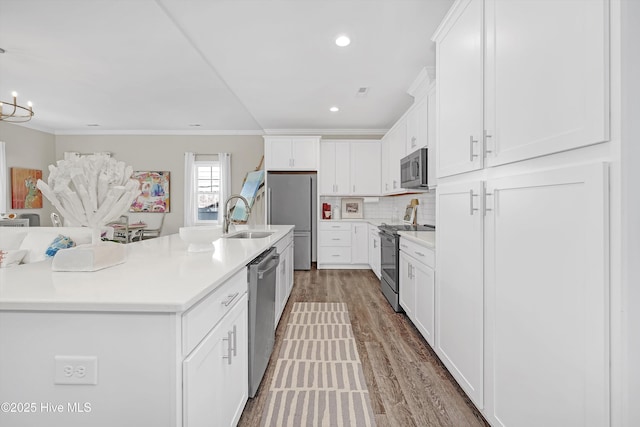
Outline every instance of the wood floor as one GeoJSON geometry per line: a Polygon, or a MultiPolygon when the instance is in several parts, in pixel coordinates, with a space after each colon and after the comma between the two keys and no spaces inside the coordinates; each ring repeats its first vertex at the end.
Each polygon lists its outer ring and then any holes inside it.
{"type": "Polygon", "coordinates": [[[293,302],[347,302],[350,317],[378,427],[473,426],[489,426],[470,402],[405,315],[395,313],[380,292],[378,278],[369,270],[317,270],[295,271],[295,284],[276,333],[276,341],[272,357],[256,397],[248,401],[238,426],[259,427],[274,369],[293,302]]]}

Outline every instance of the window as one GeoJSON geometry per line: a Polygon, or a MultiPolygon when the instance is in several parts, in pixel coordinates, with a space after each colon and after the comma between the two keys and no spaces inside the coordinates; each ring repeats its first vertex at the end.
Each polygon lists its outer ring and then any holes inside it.
{"type": "Polygon", "coordinates": [[[196,223],[217,222],[220,202],[220,166],[218,161],[195,161],[196,181],[196,201],[198,210],[196,223]]]}

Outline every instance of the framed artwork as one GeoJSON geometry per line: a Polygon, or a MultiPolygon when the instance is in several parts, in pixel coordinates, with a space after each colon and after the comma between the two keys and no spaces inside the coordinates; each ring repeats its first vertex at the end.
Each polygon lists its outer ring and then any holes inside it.
{"type": "Polygon", "coordinates": [[[166,171],[135,171],[132,175],[132,179],[137,179],[141,185],[141,194],[135,199],[128,212],[151,212],[164,213],[170,211],[170,172],[166,171]]]}
{"type": "Polygon", "coordinates": [[[407,224],[413,224],[415,223],[417,207],[416,205],[407,205],[405,211],[403,219],[403,222],[407,224]]]}
{"type": "MultiPolygon", "coordinates": [[[[250,209],[253,205],[259,189],[264,184],[264,173],[263,169],[258,171],[250,172],[247,176],[240,194],[248,200],[250,209]]],[[[242,201],[238,199],[230,219],[237,221],[247,221],[249,216],[246,211],[246,207],[242,201]]]]}
{"type": "Polygon", "coordinates": [[[19,168],[11,168],[11,189],[12,209],[33,209],[42,208],[43,204],[41,191],[36,186],[38,179],[42,179],[42,170],[19,168]]]}
{"type": "Polygon", "coordinates": [[[341,198],[342,214],[342,219],[348,219],[352,218],[355,219],[359,219],[363,218],[363,198],[341,198]]]}

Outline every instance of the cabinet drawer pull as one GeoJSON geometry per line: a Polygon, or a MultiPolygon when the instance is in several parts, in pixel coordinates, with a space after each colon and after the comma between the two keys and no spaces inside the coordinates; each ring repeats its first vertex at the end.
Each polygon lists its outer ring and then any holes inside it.
{"type": "Polygon", "coordinates": [[[332,238],[333,241],[339,241],[342,239],[338,238],[332,238]]]}
{"type": "Polygon", "coordinates": [[[335,225],[330,227],[334,228],[341,228],[341,226],[339,225],[335,225]]]}
{"type": "Polygon", "coordinates": [[[426,255],[422,253],[417,251],[413,251],[416,252],[414,253],[422,257],[423,257],[426,255]]]}
{"type": "Polygon", "coordinates": [[[237,292],[231,295],[228,295],[227,299],[222,302],[223,305],[225,306],[229,306],[235,299],[239,294],[239,292],[237,292]]]}
{"type": "Polygon", "coordinates": [[[334,254],[330,256],[334,257],[340,257],[340,255],[338,254],[334,254]]]}

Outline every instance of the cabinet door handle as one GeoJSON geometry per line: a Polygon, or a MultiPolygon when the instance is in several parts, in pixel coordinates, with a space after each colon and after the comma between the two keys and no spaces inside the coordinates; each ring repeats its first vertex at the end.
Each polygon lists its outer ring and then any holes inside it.
{"type": "Polygon", "coordinates": [[[237,326],[235,325],[234,324],[232,332],[233,336],[233,347],[232,345],[233,355],[234,357],[237,356],[237,326]]]}
{"type": "Polygon", "coordinates": [[[470,215],[474,215],[474,211],[478,211],[479,210],[478,208],[474,208],[474,205],[473,198],[478,196],[478,195],[473,193],[473,189],[472,188],[469,192],[470,198],[470,215]]]}
{"type": "Polygon", "coordinates": [[[488,205],[487,197],[492,196],[495,194],[493,193],[486,192],[486,188],[485,190],[484,197],[484,216],[486,216],[488,210],[489,211],[493,211],[493,209],[487,207],[488,205]]]}
{"type": "Polygon", "coordinates": [[[223,305],[228,307],[239,294],[239,292],[237,292],[233,294],[227,296],[227,299],[222,302],[223,305]]]}
{"type": "Polygon", "coordinates": [[[484,130],[483,140],[484,138],[483,145],[484,149],[483,147],[484,152],[483,155],[486,159],[487,156],[487,153],[492,153],[493,151],[487,149],[487,139],[492,138],[492,135],[486,130],[484,130]]]}
{"type": "Polygon", "coordinates": [[[377,248],[377,241],[375,240],[373,240],[373,245],[374,249],[377,248]]]}
{"type": "Polygon", "coordinates": [[[227,338],[222,338],[224,339],[222,340],[227,342],[227,355],[223,355],[223,359],[227,359],[228,365],[232,365],[232,349],[231,345],[232,335],[232,331],[228,331],[228,335],[227,338]]]}
{"type": "Polygon", "coordinates": [[[470,161],[473,162],[475,157],[479,157],[478,156],[477,154],[474,154],[474,143],[477,143],[478,141],[479,140],[474,140],[472,134],[470,137],[470,161]]]}
{"type": "Polygon", "coordinates": [[[411,146],[412,148],[416,146],[416,138],[414,135],[411,139],[411,146]]]}

